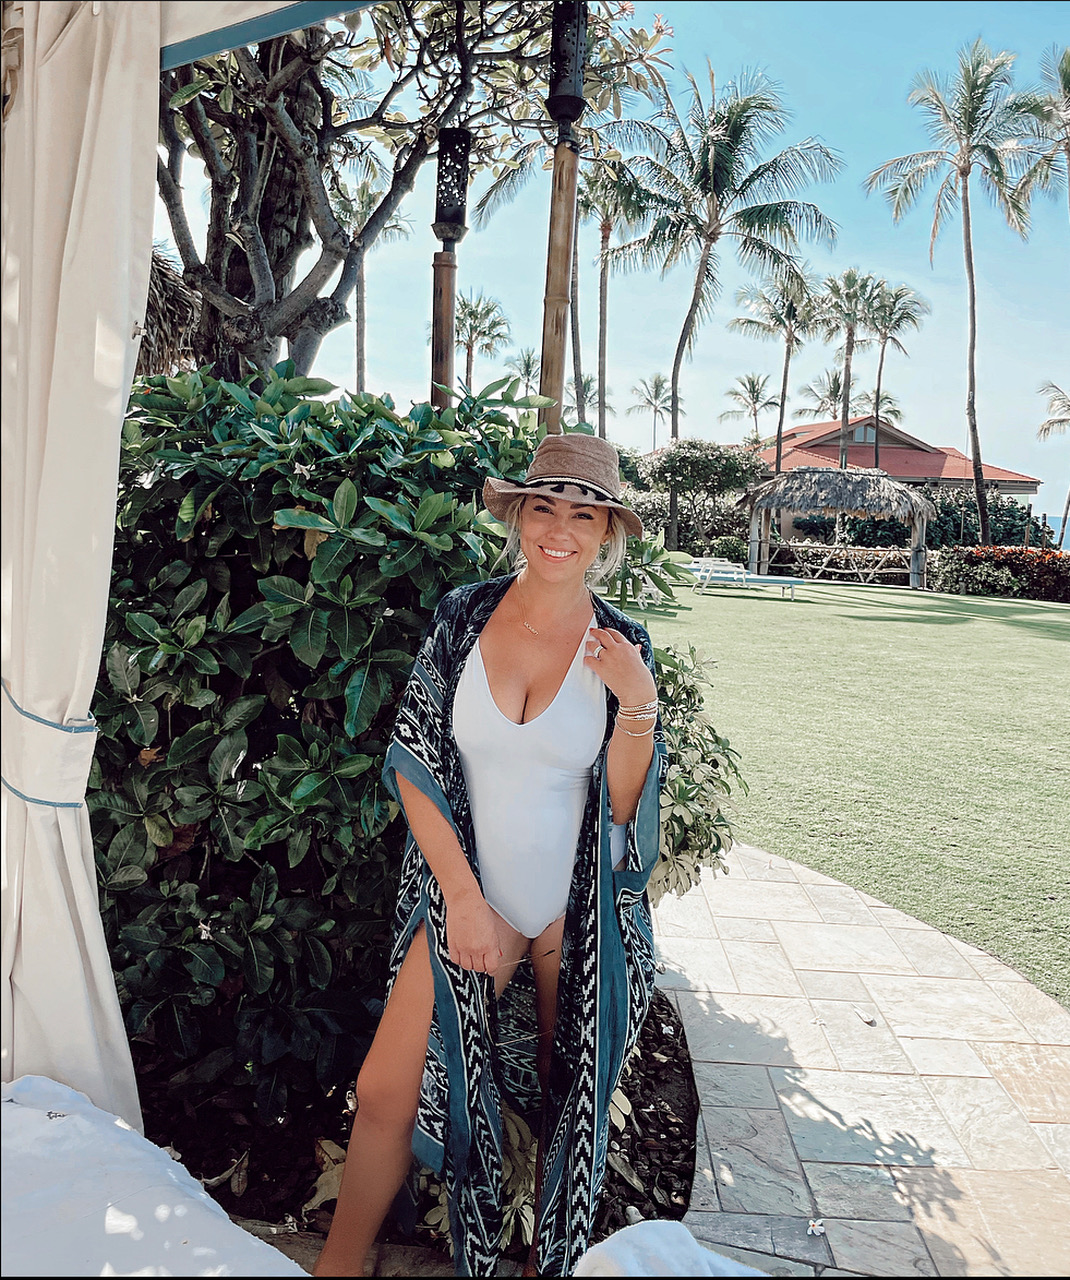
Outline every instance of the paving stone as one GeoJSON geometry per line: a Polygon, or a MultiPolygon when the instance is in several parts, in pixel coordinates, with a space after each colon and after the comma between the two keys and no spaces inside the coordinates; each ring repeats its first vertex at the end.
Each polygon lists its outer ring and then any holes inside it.
{"type": "Polygon", "coordinates": [[[991,1074],[988,1068],[968,1042],[959,1040],[910,1038],[904,1037],[898,1041],[921,1075],[974,1076],[984,1077],[991,1074]]]}
{"type": "Polygon", "coordinates": [[[1070,1123],[1070,1047],[1027,1044],[976,1043],[974,1047],[992,1074],[1007,1091],[1030,1121],[1041,1123],[1070,1123]]]}
{"type": "Polygon", "coordinates": [[[889,906],[880,905],[871,907],[871,911],[875,921],[883,927],[925,931],[929,931],[932,927],[900,910],[889,906]]]}
{"type": "MultiPolygon", "coordinates": [[[[769,1265],[775,1257],[780,1263],[789,1262],[801,1265],[825,1265],[832,1262],[832,1256],[822,1236],[808,1236],[806,1229],[810,1216],[793,1216],[724,1212],[718,1214],[689,1212],[683,1220],[695,1236],[715,1249],[744,1249],[767,1256],[767,1263],[755,1262],[751,1264],[772,1272],[769,1265]]],[[[786,1274],[811,1274],[806,1272],[786,1272],[786,1274]]]]}
{"type": "Polygon", "coordinates": [[[1033,1123],[1031,1127],[1064,1172],[1070,1173],[1070,1124],[1045,1124],[1033,1123]]]}
{"type": "Polygon", "coordinates": [[[753,854],[741,853],[739,857],[740,868],[749,880],[767,881],[797,882],[797,876],[792,864],[783,859],[756,852],[753,854]]]}
{"type": "Polygon", "coordinates": [[[725,1213],[807,1215],[814,1211],[810,1195],[792,1146],[784,1120],[779,1111],[733,1107],[714,1107],[703,1110],[712,1166],[716,1177],[720,1203],[725,1213]]]}
{"type": "Polygon", "coordinates": [[[737,992],[736,981],[720,941],[715,938],[689,938],[662,934],[657,938],[656,947],[659,959],[665,968],[658,978],[662,986],[685,990],[713,992],[737,992]]]}
{"type": "Polygon", "coordinates": [[[822,1028],[816,1024],[812,1005],[803,999],[717,993],[715,997],[705,993],[679,990],[678,1002],[692,1057],[701,1061],[791,1065],[834,1068],[836,1061],[822,1028]]]}
{"type": "Polygon", "coordinates": [[[925,1242],[939,1275],[959,1277],[1011,1275],[980,1209],[966,1187],[961,1184],[961,1170],[910,1168],[892,1168],[890,1172],[911,1208],[914,1222],[925,1242]]]}
{"type": "Polygon", "coordinates": [[[999,997],[1040,1043],[1056,1045],[1070,1045],[1070,1011],[1033,985],[1020,981],[999,981],[992,984],[999,997]]]}
{"type": "Polygon", "coordinates": [[[1024,1115],[1009,1100],[997,1078],[941,1077],[924,1077],[924,1083],[945,1115],[974,1166],[981,1169],[1036,1169],[1054,1165],[1054,1159],[1031,1129],[1024,1115]]]}
{"type": "Polygon", "coordinates": [[[708,1138],[701,1108],[696,1120],[696,1138],[695,1167],[689,1204],[689,1210],[704,1211],[719,1211],[721,1207],[716,1188],[716,1179],[710,1157],[708,1138]]]}
{"type": "Polygon", "coordinates": [[[773,924],[778,938],[796,969],[839,970],[869,973],[913,974],[913,967],[896,945],[886,930],[878,926],[847,924],[822,924],[819,929],[791,921],[776,919],[773,924]]]}
{"type": "Polygon", "coordinates": [[[700,886],[696,885],[682,897],[672,894],[664,895],[652,914],[658,935],[699,939],[716,937],[716,931],[708,902],[700,886]]]}
{"type": "Polygon", "coordinates": [[[722,940],[724,953],[735,977],[737,990],[745,993],[779,996],[804,996],[791,963],[778,943],[772,942],[722,940]]]}
{"type": "Polygon", "coordinates": [[[874,925],[875,921],[871,911],[854,889],[841,885],[810,884],[807,888],[808,896],[818,910],[821,918],[825,923],[874,925]]]}
{"type": "Polygon", "coordinates": [[[847,1219],[906,1221],[911,1220],[911,1210],[888,1169],[876,1166],[803,1162],[803,1170],[820,1216],[847,1219]]]}
{"type": "Polygon", "coordinates": [[[731,916],[718,918],[714,916],[718,935],[722,941],[735,940],[778,944],[776,934],[770,921],[731,916]]]}
{"type": "Polygon", "coordinates": [[[881,1073],[856,1073],[774,1067],[769,1071],[799,1157],[804,1161],[875,1165],[905,1164],[962,1166],[969,1163],[964,1149],[919,1077],[881,1073]]]}
{"type": "Polygon", "coordinates": [[[1026,982],[1024,976],[986,952],[972,945],[950,937],[949,940],[968,960],[979,977],[988,982],[1026,982]]]}
{"type": "Polygon", "coordinates": [[[843,883],[810,868],[806,868],[799,864],[795,864],[796,877],[801,884],[818,884],[834,886],[843,883]]]}
{"type": "Polygon", "coordinates": [[[779,1104],[764,1066],[747,1064],[713,1063],[693,1060],[691,1064],[697,1092],[703,1106],[740,1106],[748,1108],[764,1108],[776,1110],[779,1104]]]}
{"type": "Polygon", "coordinates": [[[885,907],[888,905],[881,900],[863,891],[859,890],[859,896],[866,905],[872,907],[885,907]]]}
{"type": "Polygon", "coordinates": [[[1026,1029],[985,982],[976,980],[883,974],[866,972],[864,981],[873,999],[898,1037],[951,1038],[973,1041],[1001,1040],[1022,1042],[1032,1039],[1026,1029]]]}
{"type": "Polygon", "coordinates": [[[1066,1225],[1070,1220],[1070,1178],[1058,1171],[1004,1171],[960,1170],[956,1175],[980,1210],[1009,1274],[1017,1276],[1070,1276],[1070,1236],[1066,1225]]]}
{"type": "Polygon", "coordinates": [[[731,877],[719,879],[713,886],[703,885],[715,918],[733,916],[764,920],[820,922],[820,916],[801,884],[770,881],[735,880],[731,877]]]}
{"type": "Polygon", "coordinates": [[[881,1071],[914,1074],[913,1065],[900,1046],[898,1040],[874,1006],[869,1001],[849,1002],[834,1000],[813,1000],[812,1004],[818,1017],[823,1020],[825,1031],[841,1068],[847,1071],[881,1071]],[[860,1015],[873,1019],[876,1025],[870,1025],[860,1015]]]}
{"type": "Polygon", "coordinates": [[[975,978],[975,972],[967,960],[948,940],[944,935],[934,929],[919,930],[914,928],[889,928],[888,932],[918,973],[924,976],[958,978],[975,978]]]}
{"type": "Polygon", "coordinates": [[[870,999],[868,991],[858,974],[853,972],[846,972],[802,969],[796,968],[796,975],[806,995],[813,1000],[824,999],[854,1001],[866,1001],[870,999]]]}
{"type": "Polygon", "coordinates": [[[921,1233],[912,1223],[851,1221],[825,1219],[827,1238],[837,1266],[875,1276],[934,1276],[938,1274],[921,1233]]]}

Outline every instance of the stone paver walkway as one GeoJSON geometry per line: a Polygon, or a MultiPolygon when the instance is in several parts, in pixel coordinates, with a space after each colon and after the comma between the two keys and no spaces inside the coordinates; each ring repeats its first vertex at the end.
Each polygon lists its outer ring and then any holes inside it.
{"type": "MultiPolygon", "coordinates": [[[[654,913],[662,970],[658,983],[675,999],[686,1031],[700,1101],[694,1186],[686,1224],[711,1249],[775,1276],[1070,1276],[1070,1013],[999,961],[837,881],[753,847],[737,845],[728,858],[730,875],[708,873],[684,898],[666,897],[654,913]]],[[[373,1267],[376,1276],[446,1276],[453,1268],[430,1249],[380,1247],[373,1267]]],[[[310,1271],[323,1237],[304,1233],[271,1240],[310,1271]]]]}
{"type": "Polygon", "coordinates": [[[994,958],[837,881],[756,848],[738,845],[729,856],[730,875],[709,873],[685,898],[664,898],[654,915],[663,972],[658,981],[675,999],[686,1031],[701,1105],[694,1188],[686,1225],[713,1249],[775,1275],[974,1276],[1070,1276],[1070,1012],[994,958]]]}

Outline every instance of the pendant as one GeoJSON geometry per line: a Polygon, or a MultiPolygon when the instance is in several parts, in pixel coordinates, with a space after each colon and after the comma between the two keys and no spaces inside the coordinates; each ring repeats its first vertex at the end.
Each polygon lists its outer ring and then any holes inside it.
{"type": "Polygon", "coordinates": [[[525,620],[522,625],[534,635],[539,636],[539,631],[533,627],[525,620]]]}

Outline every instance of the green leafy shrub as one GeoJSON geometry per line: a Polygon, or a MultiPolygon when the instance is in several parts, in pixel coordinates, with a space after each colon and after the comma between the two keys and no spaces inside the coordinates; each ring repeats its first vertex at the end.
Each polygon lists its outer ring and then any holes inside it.
{"type": "Polygon", "coordinates": [[[746,565],[749,553],[749,545],[747,540],[742,537],[731,535],[727,535],[712,539],[709,545],[709,556],[726,559],[734,563],[746,565]]]}
{"type": "MultiPolygon", "coordinates": [[[[124,427],[115,553],[104,657],[93,709],[101,731],[88,791],[105,927],[151,1133],[160,1138],[177,1113],[231,1160],[256,1144],[251,1131],[290,1123],[298,1108],[353,1079],[380,1014],[404,824],[379,779],[398,698],[434,605],[450,588],[491,573],[503,540],[478,498],[485,475],[521,476],[538,438],[530,400],[516,399],[517,382],[496,384],[438,415],[425,404],[400,417],[388,399],[353,395],[328,403],[329,383],[293,375],[286,363],[236,384],[196,371],[139,385],[124,427]]],[[[694,662],[661,655],[659,678],[677,764],[661,882],[679,892],[701,859],[727,847],[729,825],[715,804],[737,775],[733,754],[696,713],[694,662]]],[[[616,589],[627,599],[644,583],[671,593],[675,566],[655,541],[634,544],[616,589]]]]}
{"type": "Polygon", "coordinates": [[[1070,556],[1055,550],[999,546],[946,548],[930,556],[927,583],[931,590],[964,594],[1013,596],[1070,604],[1070,556]]]}

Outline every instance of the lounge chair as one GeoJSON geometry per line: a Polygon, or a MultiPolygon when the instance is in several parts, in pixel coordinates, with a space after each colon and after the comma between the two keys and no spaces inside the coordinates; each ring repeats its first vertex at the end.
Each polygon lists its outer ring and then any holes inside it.
{"type": "Polygon", "coordinates": [[[794,587],[806,584],[806,579],[781,575],[761,574],[750,573],[745,567],[722,558],[708,557],[698,557],[688,566],[695,575],[696,580],[691,589],[703,594],[710,587],[729,585],[748,587],[757,586],[780,586],[782,596],[790,592],[790,599],[794,600],[794,587]]]}

